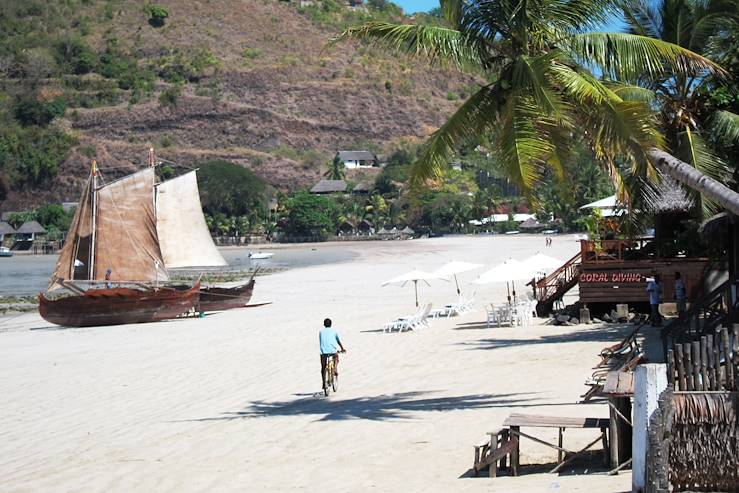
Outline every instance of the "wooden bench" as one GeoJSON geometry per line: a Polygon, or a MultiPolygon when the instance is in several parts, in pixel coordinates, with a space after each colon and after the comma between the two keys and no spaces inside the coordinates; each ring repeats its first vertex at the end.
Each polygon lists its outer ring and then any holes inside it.
{"type": "Polygon", "coordinates": [[[482,469],[489,467],[489,477],[497,477],[498,469],[506,469],[507,459],[510,456],[511,471],[514,476],[518,476],[518,467],[513,464],[518,464],[518,460],[513,458],[513,454],[518,452],[518,437],[512,437],[507,427],[486,433],[489,435],[489,440],[482,444],[474,446],[475,452],[473,470],[476,477],[482,469]]]}
{"type": "MultiPolygon", "coordinates": [[[[602,418],[558,417],[520,414],[515,413],[508,416],[502,425],[508,427],[511,438],[525,438],[558,450],[557,466],[549,472],[553,473],[557,472],[563,467],[588,450],[598,442],[602,441],[604,453],[604,463],[607,467],[609,463],[608,432],[610,419],[602,418]],[[583,448],[577,451],[571,451],[563,447],[563,433],[566,428],[593,429],[600,429],[600,436],[583,448]],[[521,427],[558,428],[558,444],[555,445],[520,431],[521,427]]],[[[511,467],[514,471],[518,471],[520,453],[519,448],[520,440],[515,443],[516,450],[510,453],[511,457],[511,467]]]]}

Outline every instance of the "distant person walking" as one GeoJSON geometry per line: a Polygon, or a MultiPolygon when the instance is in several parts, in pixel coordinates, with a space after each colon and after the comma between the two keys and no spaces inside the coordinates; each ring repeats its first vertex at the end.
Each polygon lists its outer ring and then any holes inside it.
{"type": "Polygon", "coordinates": [[[687,302],[686,287],[684,281],[681,276],[680,272],[675,272],[675,298],[677,311],[679,316],[682,316],[686,310],[687,302]]]}
{"type": "Polygon", "coordinates": [[[655,274],[652,280],[648,281],[646,290],[649,294],[649,298],[651,310],[651,318],[652,326],[661,326],[662,321],[660,312],[659,311],[659,306],[661,302],[662,294],[661,278],[659,274],[655,274]]]}
{"type": "Polygon", "coordinates": [[[339,364],[338,352],[344,352],[346,351],[341,342],[338,334],[332,327],[332,321],[327,317],[324,321],[324,327],[319,333],[320,358],[321,364],[322,389],[326,389],[326,376],[325,371],[329,357],[332,357],[334,361],[335,375],[338,375],[338,362],[339,364]]]}

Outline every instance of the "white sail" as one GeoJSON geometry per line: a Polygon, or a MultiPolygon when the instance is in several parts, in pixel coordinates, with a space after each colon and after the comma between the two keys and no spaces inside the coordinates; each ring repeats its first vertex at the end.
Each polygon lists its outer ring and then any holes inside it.
{"type": "Polygon", "coordinates": [[[196,172],[192,171],[157,185],[156,211],[158,238],[166,269],[190,267],[218,267],[228,265],[214,244],[206,224],[201,205],[197,183],[196,172]]]}

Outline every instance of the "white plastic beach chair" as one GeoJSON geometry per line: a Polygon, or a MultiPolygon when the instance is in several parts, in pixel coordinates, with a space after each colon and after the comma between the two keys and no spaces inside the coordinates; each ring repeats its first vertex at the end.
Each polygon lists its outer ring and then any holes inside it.
{"type": "Polygon", "coordinates": [[[430,302],[413,315],[405,317],[401,317],[384,325],[384,332],[390,332],[394,330],[401,332],[405,330],[411,330],[422,327],[428,327],[428,316],[431,310],[432,305],[430,302]]]}

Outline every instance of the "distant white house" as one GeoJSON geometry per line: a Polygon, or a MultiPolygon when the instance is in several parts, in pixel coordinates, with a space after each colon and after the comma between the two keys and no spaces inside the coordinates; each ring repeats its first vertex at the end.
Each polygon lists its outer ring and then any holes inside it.
{"type": "Polygon", "coordinates": [[[379,167],[379,161],[376,155],[369,151],[338,151],[337,155],[339,159],[344,164],[345,168],[349,169],[366,168],[379,167]]]}

